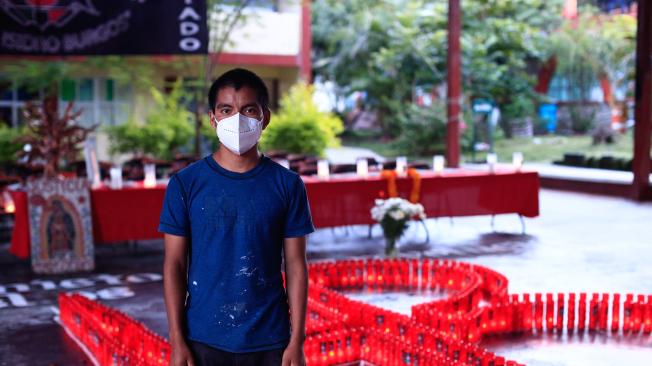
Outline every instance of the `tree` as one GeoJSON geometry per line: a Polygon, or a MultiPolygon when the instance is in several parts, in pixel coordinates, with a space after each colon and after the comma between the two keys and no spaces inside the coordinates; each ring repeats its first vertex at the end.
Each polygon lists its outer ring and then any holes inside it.
{"type": "Polygon", "coordinates": [[[63,115],[59,116],[57,99],[50,96],[44,99],[41,108],[29,102],[24,111],[26,119],[26,125],[30,133],[17,138],[18,142],[28,144],[30,149],[17,151],[20,157],[26,156],[28,162],[42,160],[44,164],[44,176],[51,178],[57,175],[62,161],[71,162],[76,160],[80,151],[79,143],[84,141],[88,135],[94,128],[85,128],[77,126],[74,122],[81,112],[73,112],[73,103],[68,103],[63,115]]]}
{"type": "MultiPolygon", "coordinates": [[[[396,116],[411,100],[414,87],[422,85],[437,85],[446,81],[447,23],[447,0],[364,1],[360,0],[341,2],[334,0],[316,0],[313,7],[314,67],[317,74],[340,85],[344,94],[358,89],[368,91],[371,104],[385,115],[384,123],[385,131],[396,136],[401,131],[396,116]]],[[[463,3],[462,46],[463,89],[467,99],[479,97],[490,98],[501,108],[512,104],[519,98],[532,98],[534,80],[531,69],[547,57],[546,38],[561,22],[561,0],[505,0],[501,1],[469,0],[463,3]]]]}
{"type": "Polygon", "coordinates": [[[623,87],[627,81],[634,78],[635,55],[636,19],[628,14],[612,15],[600,13],[597,8],[590,6],[585,6],[580,9],[578,18],[564,22],[560,29],[552,35],[550,45],[550,53],[555,55],[557,60],[557,74],[568,80],[568,92],[574,99],[589,99],[589,95],[597,80],[606,81],[608,85],[605,91],[605,101],[613,106],[614,99],[613,91],[623,87]]]}

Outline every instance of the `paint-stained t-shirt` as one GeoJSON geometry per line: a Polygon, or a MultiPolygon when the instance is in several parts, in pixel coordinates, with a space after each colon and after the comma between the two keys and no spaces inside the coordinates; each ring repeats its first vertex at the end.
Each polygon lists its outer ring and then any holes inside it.
{"type": "Polygon", "coordinates": [[[185,307],[187,322],[186,337],[229,352],[250,352],[285,347],[289,343],[290,333],[289,305],[281,274],[283,238],[304,236],[314,231],[305,186],[300,176],[262,155],[255,168],[243,173],[230,171],[220,166],[210,154],[181,170],[170,178],[166,191],[158,231],[188,237],[190,241],[190,254],[188,272],[188,294],[185,307]]]}

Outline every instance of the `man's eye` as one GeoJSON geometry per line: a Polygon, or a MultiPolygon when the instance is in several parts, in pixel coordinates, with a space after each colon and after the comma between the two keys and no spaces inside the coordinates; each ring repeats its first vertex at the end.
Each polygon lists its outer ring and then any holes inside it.
{"type": "Polygon", "coordinates": [[[230,111],[230,109],[226,108],[223,109],[222,110],[221,108],[220,113],[224,114],[228,114],[230,111]]]}

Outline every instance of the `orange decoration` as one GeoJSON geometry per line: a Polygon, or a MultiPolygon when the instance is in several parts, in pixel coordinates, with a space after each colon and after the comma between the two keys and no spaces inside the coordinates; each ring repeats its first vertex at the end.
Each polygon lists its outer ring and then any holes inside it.
{"type": "Polygon", "coordinates": [[[388,186],[387,191],[388,195],[390,198],[398,196],[396,180],[397,176],[397,174],[395,170],[383,170],[381,173],[381,178],[387,179],[388,181],[388,186]]]}
{"type": "MultiPolygon", "coordinates": [[[[409,200],[411,203],[415,203],[419,202],[420,198],[421,179],[420,175],[417,170],[413,168],[408,168],[407,175],[411,178],[413,182],[409,200]]],[[[387,189],[388,197],[397,197],[398,193],[396,179],[397,181],[397,172],[394,170],[383,170],[381,173],[381,178],[387,179],[387,189]]]]}
{"type": "Polygon", "coordinates": [[[412,178],[413,183],[411,192],[410,197],[410,202],[414,204],[419,202],[420,198],[421,179],[420,175],[416,169],[412,168],[411,168],[409,169],[408,170],[408,176],[412,178]]]}

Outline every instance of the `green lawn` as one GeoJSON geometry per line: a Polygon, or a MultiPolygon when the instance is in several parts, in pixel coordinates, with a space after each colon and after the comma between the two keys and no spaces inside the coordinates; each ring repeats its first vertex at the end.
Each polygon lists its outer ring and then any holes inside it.
{"type": "Polygon", "coordinates": [[[614,143],[610,145],[602,144],[594,146],[590,136],[543,136],[531,138],[527,138],[503,139],[496,142],[495,149],[500,161],[511,161],[512,153],[518,151],[523,153],[525,161],[534,162],[551,162],[555,160],[561,160],[564,153],[582,153],[589,157],[599,157],[608,155],[618,157],[630,159],[633,155],[633,143],[631,134],[619,135],[614,143]]]}
{"type": "MultiPolygon", "coordinates": [[[[597,157],[609,155],[616,157],[631,158],[633,154],[633,145],[631,133],[618,136],[614,144],[608,145],[604,144],[593,146],[590,136],[539,136],[532,138],[499,139],[495,144],[495,151],[498,155],[499,161],[506,162],[511,162],[512,152],[522,152],[526,162],[544,162],[549,163],[555,160],[561,160],[564,153],[582,153],[589,157],[597,157]]],[[[367,148],[385,157],[390,158],[403,155],[391,142],[382,142],[375,138],[367,138],[343,139],[341,145],[367,148]]],[[[430,162],[432,157],[409,156],[409,160],[422,160],[430,162]]],[[[471,161],[471,153],[464,153],[464,161],[471,161]]],[[[478,153],[475,160],[484,160],[484,153],[478,153]]]]}

